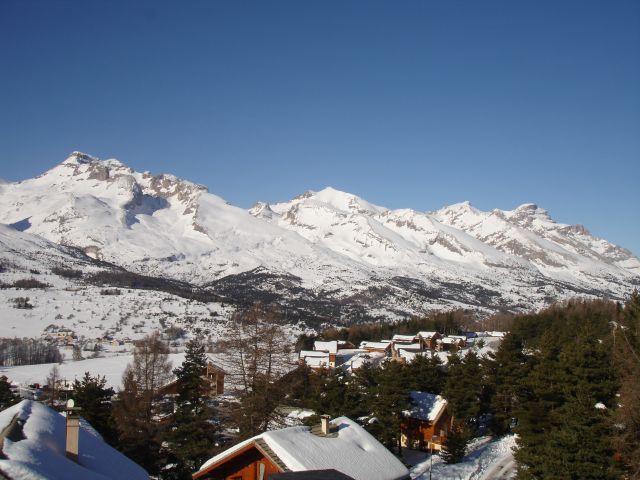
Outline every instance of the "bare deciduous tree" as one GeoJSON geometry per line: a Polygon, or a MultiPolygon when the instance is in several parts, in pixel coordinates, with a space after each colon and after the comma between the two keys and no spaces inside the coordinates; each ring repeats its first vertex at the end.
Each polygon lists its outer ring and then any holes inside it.
{"type": "Polygon", "coordinates": [[[233,415],[243,437],[248,437],[267,430],[268,426],[280,420],[276,408],[282,399],[283,391],[278,381],[291,367],[291,357],[292,345],[285,335],[276,312],[266,309],[260,305],[256,305],[249,309],[236,313],[232,319],[234,324],[228,337],[219,344],[220,350],[225,353],[222,363],[231,387],[240,400],[240,407],[233,415]]]}
{"type": "Polygon", "coordinates": [[[167,344],[163,341],[158,332],[154,332],[137,342],[134,351],[134,355],[133,362],[127,366],[127,371],[131,372],[134,380],[137,384],[138,391],[142,393],[148,392],[153,395],[157,392],[159,388],[167,384],[172,379],[172,363],[168,360],[169,350],[167,344]]]}
{"type": "Polygon", "coordinates": [[[48,387],[50,394],[49,403],[53,406],[58,396],[58,385],[61,379],[60,371],[57,365],[54,365],[50,371],[46,379],[46,383],[48,387]]]}

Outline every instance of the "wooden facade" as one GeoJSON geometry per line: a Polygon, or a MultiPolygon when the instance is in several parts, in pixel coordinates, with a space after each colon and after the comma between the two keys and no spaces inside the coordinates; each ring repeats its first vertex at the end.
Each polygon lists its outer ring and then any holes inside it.
{"type": "Polygon", "coordinates": [[[264,451],[262,447],[255,442],[252,442],[231,455],[230,455],[193,474],[192,478],[195,480],[268,480],[272,474],[284,471],[283,467],[277,465],[278,461],[270,458],[269,454],[264,451]]]}
{"type": "Polygon", "coordinates": [[[405,418],[401,423],[401,445],[404,447],[426,451],[432,448],[434,450],[441,450],[442,446],[451,430],[453,423],[453,417],[444,409],[440,416],[433,422],[427,420],[414,418],[405,418]],[[439,437],[436,439],[432,442],[433,437],[439,437]]]}
{"type": "Polygon", "coordinates": [[[441,339],[443,336],[436,332],[429,332],[429,335],[424,337],[420,335],[419,336],[424,349],[435,350],[437,346],[437,341],[441,339]]]}
{"type": "MultiPolygon", "coordinates": [[[[206,395],[211,398],[224,394],[224,387],[225,371],[221,368],[217,366],[212,362],[208,361],[205,369],[203,372],[203,376],[207,381],[207,390],[206,395]]],[[[162,387],[159,391],[159,396],[170,395],[177,395],[178,391],[178,380],[175,380],[170,383],[162,387]]]]}

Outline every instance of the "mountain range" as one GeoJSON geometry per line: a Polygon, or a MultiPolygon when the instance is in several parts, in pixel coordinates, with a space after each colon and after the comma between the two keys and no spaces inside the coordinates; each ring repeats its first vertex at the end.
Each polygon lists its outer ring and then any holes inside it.
{"type": "Polygon", "coordinates": [[[388,209],[330,187],[317,192],[308,191],[284,203],[259,203],[247,210],[231,205],[202,186],[167,174],[159,175],[135,171],[116,159],[103,160],[75,151],[66,160],[38,177],[22,181],[0,183],[0,223],[10,227],[0,229],[0,246],[6,259],[35,255],[51,247],[53,261],[66,251],[82,269],[119,269],[135,274],[171,280],[199,291],[206,291],[233,302],[261,300],[305,310],[323,319],[346,322],[378,318],[394,319],[446,308],[470,308],[482,312],[531,310],[575,295],[602,296],[621,300],[640,284],[640,260],[627,250],[590,234],[584,226],[556,223],[545,209],[529,203],[512,210],[479,211],[466,201],[430,213],[409,209],[388,209]]]}

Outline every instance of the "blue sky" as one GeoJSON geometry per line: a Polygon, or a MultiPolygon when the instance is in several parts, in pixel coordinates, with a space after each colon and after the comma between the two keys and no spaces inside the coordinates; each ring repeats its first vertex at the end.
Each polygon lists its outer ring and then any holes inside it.
{"type": "Polygon", "coordinates": [[[249,208],[256,201],[279,201],[330,185],[388,207],[430,210],[467,199],[480,209],[509,208],[535,201],[560,222],[585,224],[592,232],[640,253],[640,1],[605,1],[371,1],[98,1],[4,0],[0,2],[0,176],[11,181],[36,176],[78,149],[102,158],[117,158],[137,169],[171,173],[201,183],[233,204],[249,208]]]}

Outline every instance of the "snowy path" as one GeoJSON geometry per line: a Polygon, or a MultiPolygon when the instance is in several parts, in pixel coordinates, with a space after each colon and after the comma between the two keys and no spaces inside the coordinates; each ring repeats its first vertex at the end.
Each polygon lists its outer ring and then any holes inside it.
{"type": "MultiPolygon", "coordinates": [[[[433,458],[432,478],[440,480],[476,480],[509,479],[514,477],[516,465],[513,459],[512,448],[515,444],[515,436],[511,435],[495,441],[488,437],[476,438],[469,446],[468,454],[462,462],[450,465],[445,464],[437,454],[433,458]]],[[[428,456],[411,469],[411,478],[415,480],[425,480],[429,479],[430,460],[428,456]]]]}
{"type": "Polygon", "coordinates": [[[513,458],[513,454],[509,454],[504,457],[496,464],[483,475],[480,480],[504,480],[511,479],[515,477],[517,465],[513,458]]]}

